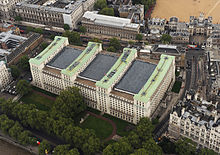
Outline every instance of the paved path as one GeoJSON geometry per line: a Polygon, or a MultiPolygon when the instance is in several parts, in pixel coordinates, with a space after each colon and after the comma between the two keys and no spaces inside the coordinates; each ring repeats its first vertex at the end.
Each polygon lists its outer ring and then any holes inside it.
{"type": "Polygon", "coordinates": [[[108,141],[112,139],[116,134],[117,128],[115,123],[111,120],[102,116],[95,114],[91,112],[87,111],[87,113],[93,116],[108,122],[112,125],[113,129],[113,130],[110,136],[105,139],[104,140],[104,141],[108,141]]]}

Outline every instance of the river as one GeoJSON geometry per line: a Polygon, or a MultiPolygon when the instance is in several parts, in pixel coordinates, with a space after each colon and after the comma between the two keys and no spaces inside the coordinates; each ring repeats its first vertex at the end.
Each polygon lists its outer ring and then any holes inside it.
{"type": "Polygon", "coordinates": [[[32,155],[32,154],[20,148],[9,143],[2,140],[0,140],[0,155],[32,155]]]}

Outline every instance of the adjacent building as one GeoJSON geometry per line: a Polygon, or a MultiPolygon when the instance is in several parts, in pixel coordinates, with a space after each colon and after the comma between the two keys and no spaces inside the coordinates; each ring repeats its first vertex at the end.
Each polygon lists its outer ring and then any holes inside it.
{"type": "Polygon", "coordinates": [[[94,12],[87,11],[83,16],[82,21],[82,25],[85,26],[88,33],[93,33],[102,35],[106,35],[120,38],[131,39],[135,39],[137,34],[140,32],[140,25],[138,24],[132,23],[132,20],[130,19],[115,17],[103,15],[98,14],[94,12]]]}
{"type": "Polygon", "coordinates": [[[53,42],[43,51],[37,56],[29,60],[33,80],[32,84],[38,87],[59,95],[61,90],[71,86],[75,86],[80,88],[82,95],[83,95],[88,106],[135,124],[138,122],[141,117],[152,117],[153,113],[155,112],[168,88],[172,86],[175,81],[175,56],[161,55],[159,63],[155,64],[140,59],[137,55],[137,49],[125,48],[120,56],[113,55],[102,51],[102,45],[99,43],[89,42],[85,50],[81,50],[70,47],[67,38],[57,36],[53,42]]]}
{"type": "Polygon", "coordinates": [[[190,35],[188,31],[183,32],[185,31],[180,31],[178,32],[170,32],[170,36],[172,37],[172,43],[177,44],[188,44],[190,39],[190,35]]]}
{"type": "Polygon", "coordinates": [[[175,138],[177,138],[181,136],[186,137],[194,141],[199,144],[199,145],[213,150],[219,153],[220,153],[220,114],[218,110],[217,112],[218,105],[219,107],[218,103],[214,103],[205,101],[199,101],[189,100],[185,102],[177,104],[173,109],[173,110],[170,115],[169,125],[168,129],[169,133],[169,135],[175,138]]]}
{"type": "Polygon", "coordinates": [[[15,4],[20,2],[23,0],[1,0],[0,3],[0,21],[5,19],[9,19],[10,18],[11,10],[14,8],[15,4]]]}
{"type": "Polygon", "coordinates": [[[159,30],[160,33],[163,33],[165,29],[166,21],[165,19],[156,18],[152,18],[148,20],[148,29],[151,30],[159,30]]]}
{"type": "Polygon", "coordinates": [[[189,28],[189,32],[191,36],[195,35],[199,35],[210,36],[210,34],[211,34],[213,30],[212,17],[210,16],[207,18],[205,18],[203,13],[201,13],[199,17],[191,16],[190,17],[189,28]]]}
{"type": "Polygon", "coordinates": [[[67,0],[59,0],[57,1],[49,0],[45,2],[45,1],[42,0],[36,1],[27,0],[29,1],[23,1],[19,3],[16,4],[15,11],[15,16],[19,16],[21,17],[23,21],[33,23],[44,25],[51,27],[59,27],[63,28],[64,24],[68,24],[69,25],[71,29],[73,29],[77,28],[77,25],[84,13],[85,12],[93,9],[93,6],[95,2],[95,0],[79,0],[75,1],[67,0]]]}
{"type": "Polygon", "coordinates": [[[4,88],[10,83],[12,79],[11,74],[9,71],[9,70],[6,66],[6,65],[5,61],[2,61],[1,59],[0,64],[0,89],[4,88]]]}

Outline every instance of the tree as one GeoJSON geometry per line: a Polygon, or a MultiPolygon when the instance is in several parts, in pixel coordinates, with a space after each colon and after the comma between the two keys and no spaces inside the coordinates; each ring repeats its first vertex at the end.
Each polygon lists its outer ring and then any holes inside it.
{"type": "Polygon", "coordinates": [[[218,155],[218,153],[217,153],[212,150],[206,148],[202,148],[200,153],[198,154],[205,155],[218,155]]]}
{"type": "Polygon", "coordinates": [[[80,93],[78,88],[74,87],[70,87],[65,90],[61,91],[60,95],[57,98],[52,109],[53,110],[54,110],[62,116],[68,118],[75,118],[75,116],[86,109],[86,104],[84,102],[82,95],[80,93]]]}
{"type": "Polygon", "coordinates": [[[100,10],[107,7],[107,3],[106,0],[97,0],[94,5],[94,9],[96,10],[100,10]]]}
{"type": "Polygon", "coordinates": [[[66,154],[69,155],[80,155],[80,154],[76,148],[72,149],[66,154]]]}
{"type": "Polygon", "coordinates": [[[167,44],[171,42],[172,38],[169,34],[163,34],[161,38],[162,43],[167,44]]]}
{"type": "Polygon", "coordinates": [[[99,151],[100,145],[100,140],[98,138],[94,138],[92,135],[91,138],[90,136],[87,142],[83,144],[82,151],[85,153],[83,154],[90,155],[94,154],[99,151]]]}
{"type": "Polygon", "coordinates": [[[141,34],[137,34],[136,36],[136,40],[140,41],[139,42],[143,39],[143,35],[141,34]]]}
{"type": "Polygon", "coordinates": [[[17,79],[20,75],[20,71],[17,66],[13,65],[12,65],[8,68],[10,68],[12,77],[15,79],[17,79]]]}
{"type": "Polygon", "coordinates": [[[17,138],[20,144],[21,143],[23,145],[33,144],[32,143],[32,137],[29,136],[31,135],[30,131],[25,130],[19,134],[17,138]]]}
{"type": "Polygon", "coordinates": [[[67,32],[66,30],[63,34],[64,37],[68,37],[68,39],[70,43],[71,44],[80,46],[82,43],[80,38],[80,34],[76,32],[73,31],[71,32],[67,30],[67,32]]]}
{"type": "Polygon", "coordinates": [[[98,13],[101,14],[110,16],[114,16],[114,9],[112,8],[106,8],[108,7],[104,8],[98,13]]]}
{"type": "Polygon", "coordinates": [[[130,40],[128,42],[129,45],[134,45],[136,43],[134,41],[130,40]]]}
{"type": "Polygon", "coordinates": [[[26,55],[22,56],[19,60],[18,64],[19,68],[20,68],[24,71],[28,71],[30,69],[29,62],[29,57],[26,55]]]}
{"type": "Polygon", "coordinates": [[[131,146],[126,138],[122,138],[119,142],[116,142],[112,144],[109,144],[103,151],[103,155],[126,155],[132,152],[133,149],[132,146],[131,146]]]}
{"type": "Polygon", "coordinates": [[[17,87],[16,88],[17,92],[21,95],[25,95],[29,93],[30,91],[31,93],[32,88],[31,90],[31,85],[25,80],[19,80],[18,84],[17,82],[17,87]]]}
{"type": "Polygon", "coordinates": [[[145,155],[149,154],[148,151],[147,151],[143,148],[139,149],[138,149],[134,151],[135,152],[130,155],[145,155]]]}
{"type": "Polygon", "coordinates": [[[31,32],[35,31],[34,30],[34,28],[29,26],[26,28],[26,29],[28,33],[31,32]]]}
{"type": "Polygon", "coordinates": [[[86,27],[84,26],[79,26],[78,30],[80,31],[78,32],[84,33],[82,34],[86,33],[86,27]]]}
{"type": "Polygon", "coordinates": [[[64,28],[63,26],[64,30],[70,30],[70,26],[68,24],[64,24],[64,28]]]}
{"type": "Polygon", "coordinates": [[[94,42],[101,43],[103,42],[99,39],[97,38],[93,38],[89,41],[94,42]]]}
{"type": "Polygon", "coordinates": [[[195,155],[196,153],[195,154],[196,150],[196,144],[191,140],[187,138],[181,138],[183,139],[179,139],[176,144],[176,152],[180,155],[195,155]]]}
{"type": "Polygon", "coordinates": [[[52,150],[51,144],[48,143],[48,141],[44,140],[40,143],[39,148],[39,155],[45,155],[45,150],[47,150],[49,152],[53,151],[52,150]]]}
{"type": "Polygon", "coordinates": [[[17,140],[18,138],[18,137],[23,130],[23,128],[20,124],[20,123],[16,121],[14,125],[9,129],[9,135],[17,140]]]}
{"type": "Polygon", "coordinates": [[[107,51],[112,52],[116,52],[116,49],[112,46],[111,46],[107,48],[107,51]]]}
{"type": "Polygon", "coordinates": [[[35,27],[34,32],[41,34],[43,34],[43,30],[40,28],[36,28],[35,27]]]}
{"type": "Polygon", "coordinates": [[[147,154],[162,155],[163,153],[161,148],[157,145],[153,139],[154,138],[151,138],[147,141],[143,142],[143,147],[148,153],[147,154]]]}
{"type": "Polygon", "coordinates": [[[0,129],[6,134],[7,134],[10,128],[14,125],[14,121],[9,119],[8,118],[5,114],[1,115],[0,116],[0,129]]]}
{"type": "Polygon", "coordinates": [[[110,47],[112,46],[117,50],[115,51],[119,51],[121,49],[121,45],[119,40],[116,38],[111,38],[110,41],[109,45],[110,47]]]}
{"type": "Polygon", "coordinates": [[[13,19],[15,19],[15,21],[21,21],[22,19],[22,17],[21,16],[17,16],[13,19]]]}
{"type": "Polygon", "coordinates": [[[43,42],[40,46],[42,50],[43,50],[48,47],[49,44],[47,42],[43,42]]]}
{"type": "Polygon", "coordinates": [[[65,145],[57,145],[54,149],[54,154],[57,155],[65,155],[69,152],[70,146],[69,144],[65,145]]]}

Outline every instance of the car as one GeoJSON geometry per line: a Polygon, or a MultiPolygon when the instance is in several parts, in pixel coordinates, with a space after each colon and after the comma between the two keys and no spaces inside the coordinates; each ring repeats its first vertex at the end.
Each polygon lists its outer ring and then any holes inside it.
{"type": "Polygon", "coordinates": [[[7,91],[10,93],[13,91],[11,90],[7,91]]]}
{"type": "Polygon", "coordinates": [[[13,88],[16,88],[16,86],[13,86],[13,88]]]}
{"type": "Polygon", "coordinates": [[[32,81],[32,78],[30,77],[27,79],[30,81],[32,81]]]}

